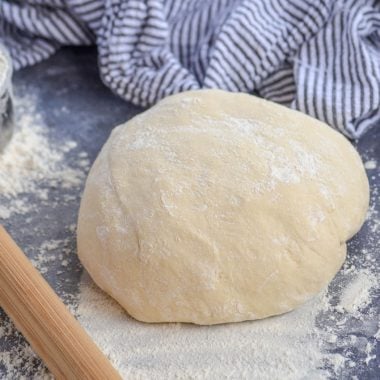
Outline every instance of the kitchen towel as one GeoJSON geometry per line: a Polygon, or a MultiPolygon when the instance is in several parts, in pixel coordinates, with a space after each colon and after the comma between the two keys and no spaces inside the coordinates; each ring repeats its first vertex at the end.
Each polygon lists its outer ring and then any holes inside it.
{"type": "Polygon", "coordinates": [[[63,45],[97,45],[100,75],[105,84],[121,97],[138,105],[147,106],[168,95],[181,91],[205,88],[215,88],[252,93],[299,110],[326,122],[351,138],[358,138],[371,126],[380,125],[380,0],[102,0],[26,0],[22,1],[0,0],[0,37],[9,49],[16,69],[44,60],[63,45]]]}

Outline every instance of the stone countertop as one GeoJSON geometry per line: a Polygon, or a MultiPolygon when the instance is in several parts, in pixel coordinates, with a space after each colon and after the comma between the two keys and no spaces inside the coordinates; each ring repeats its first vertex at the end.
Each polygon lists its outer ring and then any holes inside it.
{"type": "MultiPolygon", "coordinates": [[[[36,101],[36,109],[48,128],[48,138],[56,144],[72,141],[76,141],[75,152],[85,152],[87,158],[92,163],[113,128],[143,110],[127,103],[111,93],[101,82],[98,75],[95,50],[91,48],[65,48],[48,60],[29,68],[17,72],[14,76],[15,97],[21,97],[31,93],[36,101]]],[[[6,219],[0,220],[29,257],[36,260],[44,243],[51,240],[63,243],[66,260],[64,267],[61,260],[52,260],[45,263],[43,275],[61,298],[75,310],[75,303],[82,269],[76,255],[75,244],[75,227],[83,182],[78,187],[72,188],[53,187],[41,181],[41,188],[49,187],[48,199],[42,202],[32,194],[23,194],[22,197],[35,206],[27,213],[15,214],[6,219]]],[[[20,378],[24,373],[27,377],[42,378],[43,367],[37,358],[32,355],[28,358],[20,359],[29,347],[22,337],[11,326],[11,331],[0,336],[0,378],[20,378]],[[18,360],[24,360],[28,370],[27,374],[22,372],[23,364],[17,365],[11,362],[16,359],[11,355],[16,355],[18,360]]],[[[357,236],[349,243],[348,256],[351,263],[357,266],[365,265],[362,257],[355,257],[357,252],[366,250],[369,242],[380,241],[380,228],[372,228],[367,222],[357,236]]],[[[376,379],[380,377],[378,357],[366,363],[362,351],[354,349],[352,354],[357,364],[355,368],[347,369],[342,378],[376,379]]],[[[380,160],[380,128],[374,128],[356,144],[364,161],[371,159],[380,160]]],[[[372,193],[373,215],[378,215],[380,208],[379,196],[380,178],[380,166],[369,172],[372,193]]],[[[0,311],[0,329],[10,325],[4,313],[0,311]]],[[[357,321],[354,328],[358,335],[364,336],[360,326],[366,321],[357,321]]],[[[76,166],[76,154],[66,156],[72,168],[76,166]]],[[[346,344],[333,348],[338,351],[350,349],[346,344]]],[[[0,197],[0,201],[5,207],[7,201],[0,197]]],[[[61,243],[51,249],[62,249],[61,243]]],[[[375,301],[379,311],[379,295],[375,301]]],[[[377,270],[379,266],[379,258],[377,253],[377,270]]]]}

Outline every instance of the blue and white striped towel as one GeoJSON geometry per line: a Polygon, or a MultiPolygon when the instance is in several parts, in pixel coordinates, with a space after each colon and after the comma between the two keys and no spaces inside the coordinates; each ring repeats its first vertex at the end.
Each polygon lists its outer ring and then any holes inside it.
{"type": "Polygon", "coordinates": [[[352,138],[358,138],[370,127],[380,122],[380,0],[111,0],[26,0],[22,1],[0,0],[0,35],[13,57],[16,69],[33,64],[46,58],[63,45],[87,45],[95,43],[98,47],[100,72],[104,83],[124,99],[143,106],[149,105],[170,94],[190,89],[215,88],[253,93],[302,111],[326,122],[352,138]]]}

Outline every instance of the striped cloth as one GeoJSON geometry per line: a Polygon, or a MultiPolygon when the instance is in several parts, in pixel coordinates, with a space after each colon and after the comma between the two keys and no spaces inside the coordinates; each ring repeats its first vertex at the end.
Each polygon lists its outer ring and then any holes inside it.
{"type": "Polygon", "coordinates": [[[0,36],[9,49],[16,69],[38,62],[48,57],[62,45],[85,45],[96,44],[98,48],[100,73],[105,84],[121,97],[138,105],[147,106],[170,94],[192,89],[213,88],[252,93],[299,110],[324,121],[351,138],[359,138],[368,128],[380,122],[380,0],[111,0],[26,0],[20,1],[0,0],[0,36]]]}

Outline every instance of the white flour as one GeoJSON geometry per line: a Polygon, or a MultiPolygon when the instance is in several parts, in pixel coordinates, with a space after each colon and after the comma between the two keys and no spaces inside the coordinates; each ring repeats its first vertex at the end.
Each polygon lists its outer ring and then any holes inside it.
{"type": "MultiPolygon", "coordinates": [[[[54,142],[48,138],[49,130],[40,114],[36,111],[36,99],[30,95],[15,99],[15,106],[18,116],[16,122],[17,128],[11,140],[0,157],[0,223],[12,221],[14,217],[21,217],[28,226],[29,231],[33,232],[35,241],[42,236],[42,244],[38,247],[23,247],[30,257],[29,249],[38,251],[33,257],[32,262],[43,275],[53,269],[56,276],[64,275],[73,257],[72,238],[46,240],[45,230],[36,230],[32,223],[32,215],[38,214],[40,207],[54,207],[54,197],[57,188],[61,193],[68,191],[79,194],[82,185],[89,165],[87,153],[83,152],[77,152],[76,143],[72,141],[60,142],[54,142]],[[77,159],[75,168],[66,163],[68,155],[77,159]]],[[[16,379],[48,379],[52,377],[36,355],[8,319],[0,314],[0,377],[11,380],[16,379]],[[2,376],[4,368],[6,376],[2,376]]],[[[71,198],[69,193],[59,202],[72,209],[77,207],[79,197],[71,198]]],[[[58,294],[74,312],[73,306],[76,302],[76,297],[63,291],[58,294]]],[[[67,230],[66,235],[74,236],[75,230],[75,224],[61,227],[67,230]]]]}
{"type": "MultiPolygon", "coordinates": [[[[12,202],[7,202],[7,207],[0,205],[0,218],[7,219],[14,213],[25,214],[34,206],[21,197],[28,193],[32,193],[40,200],[46,200],[52,187],[73,188],[81,185],[85,177],[84,171],[69,167],[64,161],[65,155],[76,148],[76,142],[68,141],[62,144],[50,144],[47,135],[48,131],[42,119],[40,114],[36,113],[35,100],[31,97],[15,98],[15,105],[19,116],[16,122],[17,128],[12,138],[0,156],[0,198],[12,199],[12,202]]],[[[88,158],[82,156],[81,160],[89,164],[88,158]]]]}
{"type": "Polygon", "coordinates": [[[373,274],[367,270],[359,270],[353,277],[351,281],[343,291],[340,298],[339,308],[336,309],[342,312],[346,311],[355,317],[360,318],[360,314],[361,310],[367,306],[371,300],[371,296],[370,292],[378,286],[377,277],[373,274]]]}
{"type": "Polygon", "coordinates": [[[278,317],[257,321],[215,326],[198,326],[182,324],[164,324],[150,325],[133,320],[114,302],[94,285],[87,275],[82,281],[80,301],[78,309],[79,319],[102,349],[109,357],[124,378],[141,379],[209,379],[232,378],[283,379],[322,378],[326,377],[326,372],[318,369],[323,366],[323,356],[319,347],[320,335],[313,323],[324,300],[323,294],[295,311],[278,317]]]}
{"type": "MultiPolygon", "coordinates": [[[[87,274],[83,276],[78,310],[79,320],[100,347],[105,352],[124,378],[141,379],[217,379],[223,378],[236,379],[325,379],[328,374],[327,367],[337,376],[350,359],[341,355],[327,353],[326,345],[337,342],[339,330],[317,328],[316,318],[323,312],[331,313],[336,309],[338,313],[353,310],[355,318],[362,317],[360,311],[370,303],[373,290],[377,284],[375,276],[367,271],[358,271],[354,278],[353,283],[344,288],[340,303],[334,307],[330,302],[330,297],[324,292],[300,308],[288,314],[263,320],[207,327],[182,324],[144,324],[129,317],[117,303],[96,287],[87,274]]],[[[370,344],[364,348],[373,356],[374,346],[370,344]]],[[[339,326],[341,330],[345,328],[345,322],[339,326]]]]}
{"type": "Polygon", "coordinates": [[[375,160],[369,160],[364,163],[365,168],[369,170],[372,170],[377,168],[377,161],[375,160]]]}
{"type": "MultiPolygon", "coordinates": [[[[378,213],[374,206],[379,194],[376,187],[371,190],[373,200],[368,216],[367,226],[370,233],[365,249],[350,247],[350,256],[327,293],[323,293],[294,312],[260,321],[247,322],[207,327],[181,324],[144,324],[131,319],[115,302],[96,287],[86,274],[82,277],[79,300],[71,294],[59,294],[77,315],[80,322],[111,360],[124,377],[130,379],[276,379],[324,379],[329,375],[335,378],[353,378],[345,372],[355,367],[371,365],[375,359],[375,343],[380,337],[380,333],[373,301],[378,287],[376,260],[380,251],[379,242],[375,235],[380,225],[378,213]]],[[[26,220],[38,204],[49,204],[49,198],[54,187],[77,189],[83,183],[89,162],[84,152],[76,152],[76,143],[54,144],[48,138],[48,130],[40,116],[36,112],[33,98],[17,99],[17,108],[20,114],[19,129],[4,155],[0,159],[0,221],[21,213],[26,220]],[[78,168],[74,169],[64,162],[68,154],[77,157],[78,168]],[[37,199],[32,205],[24,194],[34,192],[37,199]],[[1,203],[1,198],[12,201],[10,208],[1,203]]],[[[51,377],[30,348],[15,331],[13,324],[7,321],[0,325],[0,337],[1,347],[8,347],[0,353],[0,370],[5,367],[7,372],[6,380],[20,378],[21,370],[26,379],[47,379],[51,377]]],[[[67,276],[68,266],[74,254],[71,243],[74,235],[75,225],[62,226],[72,238],[60,239],[55,236],[41,242],[32,263],[43,273],[54,267],[58,275],[67,276]]],[[[67,202],[70,207],[78,205],[70,194],[64,194],[62,202],[67,202]]],[[[366,169],[373,170],[371,163],[366,169]]]]}

